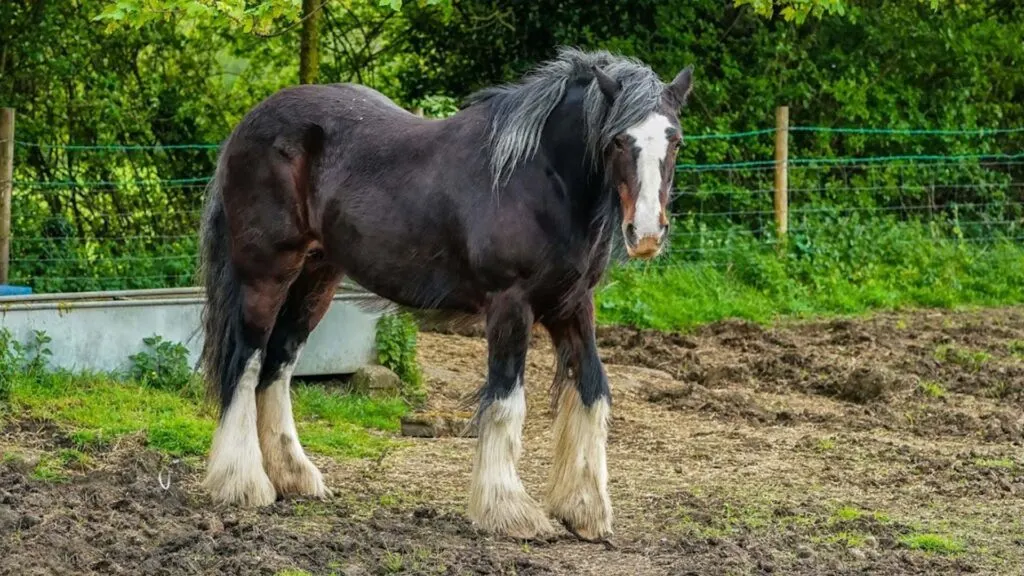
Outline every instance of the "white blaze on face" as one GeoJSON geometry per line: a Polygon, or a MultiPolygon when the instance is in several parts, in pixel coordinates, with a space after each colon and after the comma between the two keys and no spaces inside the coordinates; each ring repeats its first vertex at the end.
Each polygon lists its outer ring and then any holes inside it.
{"type": "Polygon", "coordinates": [[[636,169],[639,182],[639,191],[635,206],[634,223],[636,238],[654,237],[660,239],[662,232],[660,220],[660,191],[662,183],[662,164],[665,160],[669,144],[667,131],[672,125],[667,116],[654,112],[643,121],[627,130],[626,134],[633,138],[635,146],[639,151],[636,161],[636,169]]]}

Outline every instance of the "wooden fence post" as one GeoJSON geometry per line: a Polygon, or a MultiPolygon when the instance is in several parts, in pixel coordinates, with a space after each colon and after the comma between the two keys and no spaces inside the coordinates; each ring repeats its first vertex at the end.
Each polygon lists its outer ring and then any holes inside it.
{"type": "Polygon", "coordinates": [[[788,153],[789,113],[788,106],[781,106],[776,109],[775,156],[774,212],[776,224],[777,235],[779,242],[784,241],[788,231],[788,153]]]}
{"type": "Polygon", "coordinates": [[[0,113],[0,285],[7,284],[9,277],[11,231],[11,209],[13,181],[14,133],[14,125],[15,113],[13,108],[1,108],[0,113]]]}

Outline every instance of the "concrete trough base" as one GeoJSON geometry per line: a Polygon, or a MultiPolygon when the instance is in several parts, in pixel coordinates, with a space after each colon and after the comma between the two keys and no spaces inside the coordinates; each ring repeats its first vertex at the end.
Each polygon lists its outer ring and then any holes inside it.
{"type": "MultiPolygon", "coordinates": [[[[202,288],[44,294],[29,296],[0,297],[0,327],[10,331],[14,339],[27,344],[33,340],[33,330],[43,330],[52,340],[48,346],[52,352],[51,367],[78,371],[117,371],[129,367],[129,356],[145,350],[144,338],[157,335],[168,341],[179,342],[188,348],[190,365],[195,365],[202,345],[201,313],[204,302],[202,288]]],[[[295,376],[320,376],[350,374],[365,365],[376,363],[375,339],[376,323],[384,304],[378,297],[351,285],[341,285],[326,316],[310,336],[296,367],[295,376]]]]}

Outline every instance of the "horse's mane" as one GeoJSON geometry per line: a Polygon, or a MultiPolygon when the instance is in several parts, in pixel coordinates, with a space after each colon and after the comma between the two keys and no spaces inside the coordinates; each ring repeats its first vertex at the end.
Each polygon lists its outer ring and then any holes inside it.
{"type": "Polygon", "coordinates": [[[556,57],[538,66],[518,83],[487,88],[470,95],[465,102],[469,106],[487,102],[491,107],[490,134],[490,166],[495,189],[504,185],[519,164],[531,158],[537,151],[545,124],[551,113],[562,100],[569,86],[576,82],[589,82],[584,97],[584,121],[588,156],[596,162],[601,152],[617,134],[642,121],[658,107],[664,85],[653,70],[638,60],[611,54],[605,51],[586,52],[573,48],[560,48],[556,57]],[[594,79],[594,65],[621,84],[621,91],[610,108],[594,79]]]}

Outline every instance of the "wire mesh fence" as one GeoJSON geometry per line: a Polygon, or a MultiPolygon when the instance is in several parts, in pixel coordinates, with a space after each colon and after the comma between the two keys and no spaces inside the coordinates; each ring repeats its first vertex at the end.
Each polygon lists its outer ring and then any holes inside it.
{"type": "MultiPolygon", "coordinates": [[[[676,173],[671,244],[664,257],[649,266],[664,267],[701,265],[727,268],[752,251],[777,251],[783,241],[789,258],[812,254],[825,259],[838,243],[859,243],[874,251],[894,251],[901,243],[944,242],[984,247],[1024,242],[1024,153],[1019,152],[1024,129],[947,130],[805,127],[789,126],[790,151],[788,163],[788,232],[783,239],[776,233],[774,129],[687,136],[676,173]],[[857,151],[858,155],[827,155],[830,150],[857,151]]],[[[10,283],[29,286],[37,292],[183,287],[196,285],[198,228],[205,189],[216,159],[218,144],[87,145],[15,141],[15,178],[13,187],[10,283]]]]}

